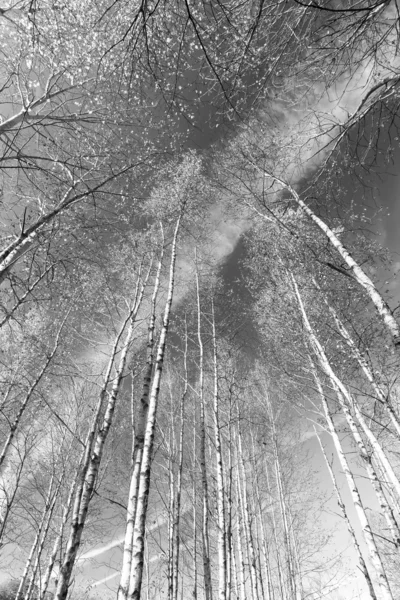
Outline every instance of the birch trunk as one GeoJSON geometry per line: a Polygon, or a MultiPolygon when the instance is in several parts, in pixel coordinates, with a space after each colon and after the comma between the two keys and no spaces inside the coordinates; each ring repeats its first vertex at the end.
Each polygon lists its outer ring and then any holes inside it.
{"type": "MultiPolygon", "coordinates": [[[[175,482],[173,461],[174,445],[171,437],[171,432],[170,430],[169,441],[169,459],[168,463],[169,479],[169,498],[168,521],[168,579],[167,577],[168,585],[168,600],[173,600],[174,591],[173,587],[174,581],[174,554],[175,550],[174,541],[174,526],[175,504],[175,482]]],[[[172,413],[171,415],[171,428],[173,428],[172,413]]],[[[172,412],[172,397],[171,399],[171,414],[172,412]]]]}
{"type": "Polygon", "coordinates": [[[219,600],[226,600],[227,568],[226,543],[225,502],[224,495],[224,484],[223,467],[222,450],[221,433],[219,413],[219,395],[218,372],[217,343],[215,321],[214,302],[211,298],[212,326],[213,364],[214,388],[214,429],[217,469],[217,498],[218,520],[218,555],[219,577],[219,600]]]}
{"type": "MultiPolygon", "coordinates": [[[[379,459],[387,479],[393,486],[397,494],[398,498],[400,498],[400,483],[386,455],[378,441],[375,435],[369,427],[355,399],[351,397],[348,392],[346,399],[354,409],[355,414],[371,446],[373,452],[379,459]]],[[[398,541],[400,544],[400,531],[398,541]]]]}
{"type": "Polygon", "coordinates": [[[287,571],[288,569],[289,595],[292,598],[297,598],[298,592],[296,582],[296,574],[293,562],[293,551],[290,536],[290,529],[288,517],[288,510],[286,504],[283,487],[283,483],[279,457],[277,435],[273,410],[267,393],[265,398],[270,419],[272,431],[272,437],[277,488],[283,528],[283,536],[286,555],[287,571]]]}
{"type": "MultiPolygon", "coordinates": [[[[360,569],[365,579],[371,600],[377,600],[369,572],[368,571],[367,566],[365,562],[353,528],[347,513],[346,508],[341,496],[332,467],[331,466],[326,455],[322,442],[318,434],[316,433],[320,445],[333,485],[337,499],[338,505],[341,511],[354,546],[360,567],[360,569]]],[[[321,388],[320,394],[323,393],[321,388]]]]}
{"type": "Polygon", "coordinates": [[[180,547],[180,527],[181,507],[182,487],[184,438],[185,424],[185,405],[188,388],[187,349],[188,342],[187,325],[185,318],[185,336],[184,359],[184,374],[185,372],[184,389],[181,396],[180,407],[180,426],[178,452],[177,487],[176,493],[175,508],[173,526],[174,557],[173,568],[173,600],[178,600],[178,583],[179,569],[180,547]]]}
{"type": "Polygon", "coordinates": [[[248,551],[250,566],[250,575],[252,591],[252,596],[254,600],[258,600],[259,596],[256,568],[256,560],[253,539],[253,535],[251,527],[251,522],[248,503],[247,480],[244,462],[240,415],[238,410],[238,439],[237,437],[238,445],[238,461],[241,477],[243,484],[243,490],[242,501],[245,535],[248,547],[248,551]]]}
{"type": "Polygon", "coordinates": [[[232,514],[233,508],[232,497],[233,475],[232,452],[232,394],[230,394],[229,399],[228,428],[228,458],[227,477],[226,506],[227,506],[226,513],[226,544],[227,566],[227,581],[226,585],[227,591],[227,600],[231,600],[232,588],[232,559],[233,555],[232,540],[232,514]]]}
{"type": "MultiPolygon", "coordinates": [[[[328,407],[322,389],[320,393],[326,417],[338,454],[343,469],[346,475],[353,500],[361,525],[363,533],[368,549],[371,561],[375,570],[378,588],[374,588],[379,600],[393,600],[393,598],[381,558],[372,533],[358,490],[344,454],[332,420],[330,416],[328,407]]],[[[324,352],[311,327],[294,277],[291,275],[292,280],[295,292],[302,316],[303,323],[305,328],[308,333],[309,339],[314,350],[320,361],[324,371],[331,371],[330,367],[324,352]]],[[[318,388],[320,388],[319,380],[316,379],[318,388]]],[[[346,418],[349,411],[346,411],[346,418]]]]}
{"type": "Polygon", "coordinates": [[[3,281],[9,269],[22,255],[25,251],[37,238],[44,228],[56,218],[61,213],[69,209],[80,201],[89,197],[96,192],[102,190],[107,184],[131,170],[134,167],[129,165],[124,167],[117,173],[111,175],[93,187],[92,189],[81,192],[75,192],[82,180],[79,180],[73,183],[64,194],[60,202],[51,210],[40,217],[26,229],[22,229],[21,233],[5,248],[0,253],[0,283],[3,281]]]}
{"type": "Polygon", "coordinates": [[[197,263],[197,249],[195,248],[196,285],[197,301],[197,337],[199,349],[199,391],[200,413],[200,459],[202,486],[202,542],[203,564],[203,570],[205,594],[205,600],[212,600],[212,589],[210,559],[209,542],[209,517],[208,494],[208,487],[206,461],[206,443],[204,386],[204,352],[202,339],[201,322],[200,284],[197,263]]]}
{"type": "Polygon", "coordinates": [[[329,240],[332,245],[338,252],[349,268],[354,278],[361,287],[363,287],[384,323],[391,337],[396,350],[400,353],[400,328],[388,304],[382,297],[371,280],[351,255],[331,228],[309,208],[292,186],[264,169],[259,167],[255,162],[251,163],[261,172],[276,181],[285,189],[289,192],[294,200],[314,223],[319,227],[329,240]]]}
{"type": "Polygon", "coordinates": [[[140,307],[147,281],[148,273],[145,280],[139,287],[139,279],[133,305],[114,343],[113,351],[108,365],[104,382],[95,414],[91,429],[88,435],[82,473],[75,495],[74,506],[70,533],[63,563],[60,570],[60,575],[54,600],[65,600],[68,594],[69,584],[79,548],[83,531],[101,462],[104,446],[112,423],[115,408],[125,370],[126,363],[133,337],[136,317],[140,307]],[[122,348],[111,391],[106,391],[111,379],[111,372],[119,346],[119,342],[129,320],[130,325],[122,348]],[[97,426],[106,395],[108,395],[108,400],[101,427],[99,429],[94,443],[97,426]]]}
{"type": "MultiPolygon", "coordinates": [[[[372,371],[369,366],[367,361],[354,342],[351,336],[339,318],[335,310],[324,296],[324,300],[334,320],[338,330],[344,340],[350,349],[353,356],[364,373],[376,395],[378,400],[385,408],[388,413],[394,427],[397,433],[398,438],[400,439],[400,422],[399,418],[391,404],[388,397],[378,385],[372,371]]],[[[319,291],[320,287],[314,278],[313,280],[315,285],[319,291]]]]}
{"type": "MultiPolygon", "coordinates": [[[[367,472],[369,478],[377,496],[382,512],[388,523],[395,546],[399,548],[400,542],[400,530],[394,516],[392,508],[387,502],[382,485],[377,475],[356,424],[351,413],[350,407],[354,408],[357,418],[363,422],[365,429],[365,433],[369,433],[369,439],[376,442],[374,447],[379,457],[384,454],[372,433],[367,426],[356,403],[354,401],[344,385],[334,372],[322,347],[312,329],[308,320],[310,338],[316,354],[323,369],[331,381],[339,401],[340,405],[359,450],[360,455],[364,462],[367,472]]],[[[385,457],[385,465],[390,465],[385,457]]],[[[296,294],[300,298],[299,292],[297,287],[296,294]]],[[[295,281],[292,275],[292,280],[295,281]]],[[[305,315],[304,305],[303,310],[305,315]]]]}
{"type": "Polygon", "coordinates": [[[127,600],[128,597],[132,563],[133,539],[138,496],[140,473],[142,461],[146,426],[149,404],[149,395],[151,380],[154,364],[154,338],[156,323],[156,308],[157,300],[160,284],[161,272],[164,254],[164,234],[162,225],[160,223],[162,240],[160,256],[157,267],[152,296],[151,301],[147,340],[147,353],[146,366],[143,384],[143,390],[140,402],[139,411],[136,428],[134,432],[134,437],[132,457],[132,472],[130,482],[126,521],[123,555],[120,580],[117,598],[120,600],[127,600]]]}
{"type": "Polygon", "coordinates": [[[57,351],[59,344],[62,331],[71,311],[69,310],[63,320],[57,333],[53,347],[51,351],[48,355],[42,368],[28,391],[10,428],[10,430],[2,450],[0,457],[0,469],[1,469],[13,440],[23,415],[36,389],[46,372],[57,351]]]}
{"type": "Polygon", "coordinates": [[[282,480],[277,444],[275,427],[273,423],[273,442],[274,450],[275,468],[279,502],[283,528],[283,535],[286,554],[287,570],[288,570],[289,594],[291,598],[297,598],[297,594],[292,550],[290,540],[290,535],[287,512],[283,489],[282,480]]]}
{"type": "Polygon", "coordinates": [[[277,536],[277,532],[275,516],[275,511],[273,503],[272,495],[272,491],[270,483],[269,472],[267,463],[265,461],[265,470],[267,486],[267,490],[269,495],[270,500],[269,505],[269,510],[271,514],[272,519],[272,523],[273,537],[275,546],[276,554],[276,559],[278,574],[278,578],[280,593],[282,600],[286,600],[287,596],[285,588],[280,556],[278,541],[277,536]]]}
{"type": "Polygon", "coordinates": [[[393,509],[387,502],[381,482],[375,470],[370,456],[362,439],[345,398],[337,385],[335,380],[331,379],[333,387],[339,400],[339,402],[355,441],[358,447],[360,455],[364,462],[368,476],[374,489],[381,508],[382,513],[387,521],[392,538],[397,549],[400,545],[400,530],[394,516],[393,509]]]}
{"type": "Polygon", "coordinates": [[[169,283],[162,328],[158,345],[154,376],[151,389],[144,443],[137,505],[133,541],[133,555],[131,575],[131,583],[128,597],[136,600],[140,600],[143,572],[143,561],[145,528],[150,484],[151,467],[158,401],[167,339],[174,288],[177,247],[177,240],[185,205],[183,203],[176,225],[172,242],[169,283]]]}
{"type": "Polygon", "coordinates": [[[244,539],[245,535],[243,524],[241,496],[239,478],[240,480],[240,475],[238,461],[237,462],[236,485],[236,534],[239,563],[240,600],[246,600],[245,573],[245,559],[242,541],[244,539]]]}
{"type": "MultiPolygon", "coordinates": [[[[264,577],[266,584],[266,589],[264,585],[262,597],[268,600],[272,600],[272,585],[269,561],[269,552],[262,512],[262,503],[260,494],[258,473],[255,471],[254,483],[253,490],[255,511],[254,511],[256,523],[257,521],[257,512],[258,514],[259,525],[258,529],[261,539],[261,545],[264,562],[264,577]]],[[[252,434],[252,448],[253,456],[256,456],[256,450],[254,441],[254,437],[252,434]]],[[[260,579],[261,577],[261,556],[260,558],[260,579]]],[[[259,556],[262,554],[259,551],[259,556]]]]}
{"type": "Polygon", "coordinates": [[[42,517],[38,525],[33,543],[21,578],[15,598],[15,600],[21,600],[23,593],[32,564],[34,555],[37,549],[41,536],[42,531],[46,525],[47,517],[47,513],[53,504],[53,508],[57,497],[54,493],[53,487],[55,476],[54,472],[53,472],[49,485],[43,511],[42,517]]]}
{"type": "MultiPolygon", "coordinates": [[[[40,567],[41,556],[43,552],[52,521],[53,515],[58,498],[60,494],[61,487],[65,480],[66,472],[65,465],[58,477],[59,480],[51,499],[50,493],[51,483],[49,487],[49,495],[48,502],[46,502],[45,507],[48,507],[47,517],[44,512],[43,519],[43,523],[39,527],[37,533],[38,540],[36,544],[37,548],[37,554],[30,578],[29,584],[23,600],[30,600],[35,584],[37,573],[40,567]]],[[[71,448],[73,447],[74,438],[72,437],[68,448],[65,453],[65,462],[69,462],[71,448]]],[[[37,587],[39,591],[39,596],[42,589],[42,583],[41,581],[37,587]]],[[[61,457],[62,447],[62,442],[59,451],[61,457]]],[[[23,590],[23,584],[20,589],[23,590]]],[[[52,477],[54,479],[54,473],[52,477]]]]}
{"type": "Polygon", "coordinates": [[[81,460],[78,466],[78,470],[73,482],[66,504],[63,509],[59,531],[59,532],[54,542],[52,550],[49,558],[47,567],[42,581],[40,587],[39,600],[44,600],[57,557],[61,544],[66,524],[72,507],[78,475],[83,457],[82,454],[81,460]]]}
{"type": "Polygon", "coordinates": [[[43,279],[55,266],[55,264],[52,264],[46,268],[27,289],[18,300],[11,308],[6,310],[6,314],[0,322],[0,329],[10,319],[19,306],[21,306],[29,295],[35,288],[43,279]]]}
{"type": "Polygon", "coordinates": [[[193,502],[193,595],[193,600],[197,600],[198,595],[197,590],[198,577],[197,564],[197,499],[196,486],[197,472],[196,468],[197,454],[197,434],[196,427],[197,423],[196,414],[196,405],[194,405],[193,410],[194,415],[193,422],[193,484],[192,488],[193,502]]]}

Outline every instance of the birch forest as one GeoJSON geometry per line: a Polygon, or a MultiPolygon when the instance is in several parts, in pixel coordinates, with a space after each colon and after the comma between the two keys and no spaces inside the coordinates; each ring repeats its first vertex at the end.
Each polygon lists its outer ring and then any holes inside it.
{"type": "Polygon", "coordinates": [[[0,17],[0,600],[398,600],[400,596],[400,144],[400,0],[1,0],[0,17]]]}

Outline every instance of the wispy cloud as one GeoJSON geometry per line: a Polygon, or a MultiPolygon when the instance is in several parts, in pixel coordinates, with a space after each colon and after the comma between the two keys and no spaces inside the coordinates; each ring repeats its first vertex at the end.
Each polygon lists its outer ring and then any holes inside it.
{"type": "Polygon", "coordinates": [[[91,588],[89,589],[97,587],[113,579],[120,575],[119,571],[116,572],[112,574],[111,574],[100,580],[95,582],[89,586],[91,588]]]}

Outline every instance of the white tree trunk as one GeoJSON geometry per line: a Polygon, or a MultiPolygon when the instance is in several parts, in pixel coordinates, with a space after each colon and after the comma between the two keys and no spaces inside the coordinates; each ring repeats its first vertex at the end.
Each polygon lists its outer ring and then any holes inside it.
{"type": "Polygon", "coordinates": [[[29,389],[10,428],[10,430],[2,450],[0,457],[0,469],[1,469],[13,440],[23,415],[36,389],[46,372],[57,351],[59,344],[62,331],[71,311],[69,310],[63,320],[58,330],[52,350],[48,355],[42,368],[29,389]]]}
{"type": "MultiPolygon", "coordinates": [[[[385,408],[388,413],[394,427],[397,433],[398,438],[400,439],[400,422],[399,418],[390,402],[388,397],[378,385],[372,371],[369,366],[367,361],[354,342],[351,336],[339,318],[334,308],[329,304],[328,300],[324,296],[324,300],[330,312],[341,335],[350,349],[353,356],[364,373],[375,393],[378,400],[385,408]]],[[[319,291],[320,287],[314,278],[314,283],[319,291]]]]}
{"type": "Polygon", "coordinates": [[[133,546],[133,538],[138,496],[139,484],[147,419],[148,415],[150,385],[154,363],[154,338],[156,323],[156,306],[159,289],[164,252],[164,234],[162,225],[160,223],[162,240],[160,255],[157,267],[150,307],[150,312],[147,341],[147,353],[146,366],[143,384],[143,390],[140,402],[136,428],[134,431],[134,439],[132,457],[132,469],[127,507],[126,522],[123,555],[120,580],[117,599],[120,600],[126,600],[128,597],[131,573],[133,546]]]}
{"type": "Polygon", "coordinates": [[[60,575],[54,600],[65,600],[68,594],[69,584],[79,548],[83,531],[101,462],[104,447],[113,419],[114,412],[125,370],[126,362],[133,338],[135,325],[135,320],[140,307],[147,279],[137,288],[133,305],[114,343],[112,354],[108,365],[104,382],[92,425],[87,438],[85,456],[81,475],[75,495],[73,514],[70,533],[63,563],[60,570],[60,575]],[[111,371],[119,346],[119,342],[128,322],[130,322],[110,392],[106,391],[111,379],[111,371]],[[104,403],[104,399],[108,394],[108,400],[101,427],[98,430],[95,443],[94,439],[98,421],[104,403]]]}
{"type": "Polygon", "coordinates": [[[140,600],[143,572],[144,540],[148,501],[150,486],[151,467],[158,402],[169,324],[174,290],[177,247],[177,240],[184,209],[183,203],[180,215],[177,220],[172,243],[169,282],[167,297],[164,313],[163,322],[158,345],[155,368],[149,401],[148,415],[145,434],[136,513],[133,541],[133,554],[131,574],[131,580],[128,597],[136,600],[140,600]]]}
{"type": "Polygon", "coordinates": [[[349,268],[354,278],[366,292],[371,300],[389,332],[396,350],[400,353],[400,328],[388,304],[382,297],[371,280],[343,245],[340,240],[331,228],[308,207],[293,187],[278,177],[258,166],[255,162],[251,161],[253,165],[261,172],[276,181],[285,189],[289,191],[295,201],[307,215],[321,230],[327,237],[332,245],[339,253],[349,268]]]}
{"type": "Polygon", "coordinates": [[[173,526],[174,555],[173,570],[173,600],[178,600],[178,583],[179,569],[180,547],[180,525],[181,509],[182,487],[183,465],[184,442],[185,422],[185,406],[188,389],[188,372],[187,363],[188,341],[187,324],[185,318],[185,336],[184,359],[184,371],[185,375],[183,392],[181,396],[180,407],[180,426],[178,452],[178,461],[176,494],[175,507],[173,526]]]}
{"type": "Polygon", "coordinates": [[[208,488],[206,458],[206,417],[204,393],[204,352],[202,339],[201,320],[200,286],[197,262],[197,249],[195,248],[196,285],[197,303],[197,338],[199,349],[199,392],[200,414],[200,461],[202,485],[202,541],[203,571],[205,595],[205,600],[212,600],[212,588],[209,543],[209,517],[208,494],[208,488]]]}
{"type": "Polygon", "coordinates": [[[218,521],[218,556],[219,578],[219,600],[226,600],[227,570],[226,541],[225,507],[223,466],[221,433],[219,413],[219,393],[218,370],[217,343],[215,321],[214,302],[211,298],[212,328],[213,359],[214,393],[213,392],[214,406],[214,432],[217,467],[217,499],[218,521]]]}
{"type": "MultiPolygon", "coordinates": [[[[338,505],[341,511],[354,546],[362,574],[365,578],[371,600],[377,600],[370,575],[360,549],[355,533],[348,516],[346,508],[341,496],[332,467],[331,466],[326,455],[322,442],[318,434],[316,433],[328,470],[330,474],[337,499],[338,505]]],[[[320,388],[320,395],[323,395],[322,388],[320,388]]]]}
{"type": "MultiPolygon", "coordinates": [[[[243,484],[242,505],[245,536],[247,544],[250,567],[250,576],[253,600],[259,600],[257,575],[256,570],[256,561],[251,524],[248,499],[247,480],[244,462],[240,415],[238,409],[237,443],[238,445],[238,463],[240,475],[243,484]]],[[[239,491],[240,489],[240,481],[239,483],[239,491]]]]}
{"type": "MultiPolygon", "coordinates": [[[[326,417],[338,454],[343,470],[346,474],[354,505],[358,515],[366,544],[368,548],[370,559],[376,574],[377,586],[374,585],[375,592],[379,600],[394,600],[389,585],[383,564],[377,547],[357,488],[352,474],[343,451],[332,420],[330,417],[327,404],[322,389],[320,393],[326,417]]],[[[321,367],[330,375],[330,365],[320,344],[314,333],[309,321],[294,277],[291,275],[294,288],[305,328],[312,346],[321,363],[321,367]]]]}

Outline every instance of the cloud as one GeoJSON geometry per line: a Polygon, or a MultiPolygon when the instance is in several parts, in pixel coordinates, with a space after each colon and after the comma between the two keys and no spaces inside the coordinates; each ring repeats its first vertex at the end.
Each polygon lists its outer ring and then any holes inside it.
{"type": "Polygon", "coordinates": [[[88,587],[91,589],[97,587],[111,580],[120,575],[120,573],[118,570],[117,572],[107,576],[104,578],[95,582],[88,587]]]}
{"type": "MultiPolygon", "coordinates": [[[[100,556],[105,553],[112,549],[124,545],[124,535],[118,538],[99,548],[91,550],[85,553],[78,558],[78,561],[85,561],[100,556]]],[[[167,517],[160,516],[155,519],[153,523],[147,527],[147,531],[152,531],[161,527],[167,522],[167,517]]]]}
{"type": "Polygon", "coordinates": [[[83,561],[91,559],[101,555],[116,547],[121,546],[124,542],[124,535],[116,540],[112,541],[109,543],[99,548],[91,550],[85,553],[78,558],[78,561],[83,561]]]}

